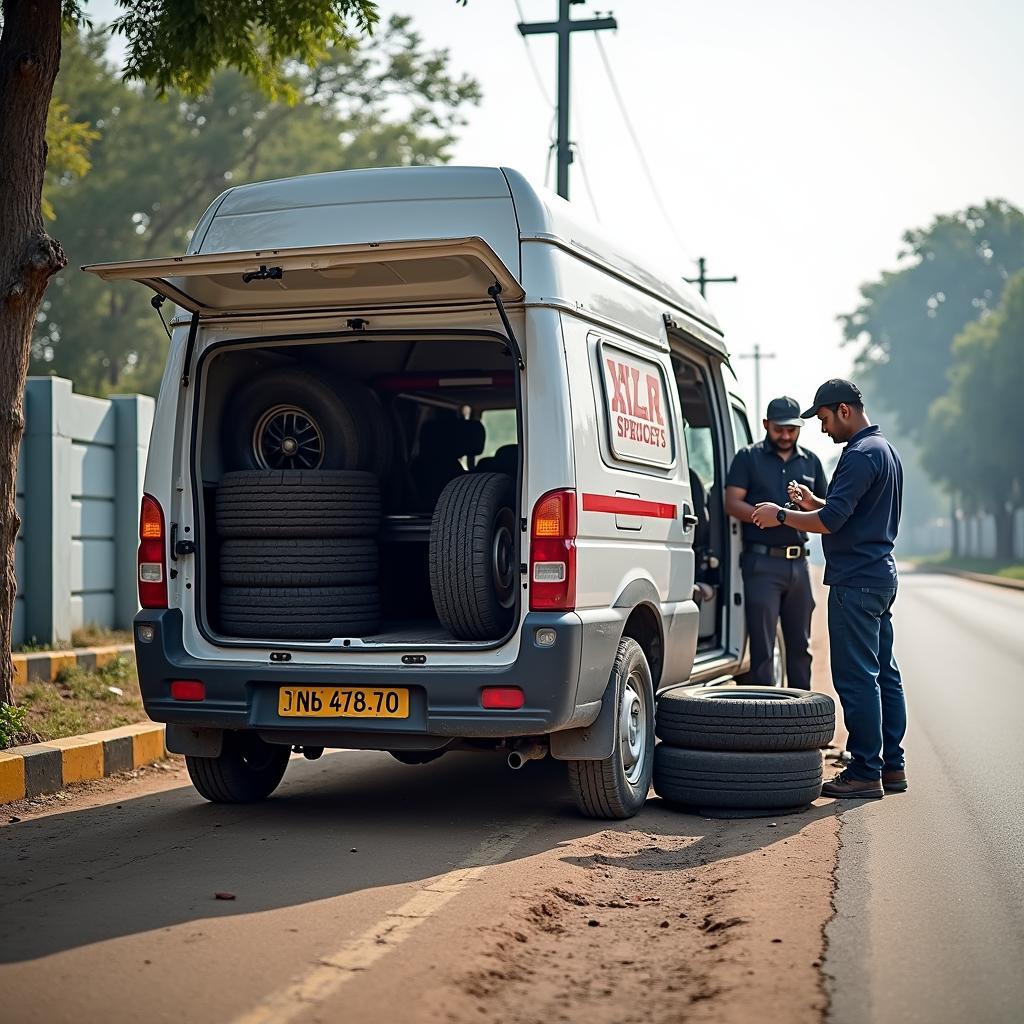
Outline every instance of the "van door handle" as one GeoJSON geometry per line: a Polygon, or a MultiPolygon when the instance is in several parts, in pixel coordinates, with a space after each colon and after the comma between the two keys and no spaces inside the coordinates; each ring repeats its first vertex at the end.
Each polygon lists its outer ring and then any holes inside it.
{"type": "Polygon", "coordinates": [[[682,507],[683,511],[682,520],[685,533],[695,529],[698,524],[699,520],[698,516],[691,511],[689,504],[684,503],[682,507]]]}

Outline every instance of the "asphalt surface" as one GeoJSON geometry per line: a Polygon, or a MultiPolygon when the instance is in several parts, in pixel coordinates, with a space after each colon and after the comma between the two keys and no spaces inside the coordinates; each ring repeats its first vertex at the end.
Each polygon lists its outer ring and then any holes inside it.
{"type": "Polygon", "coordinates": [[[1024,669],[1024,593],[947,576],[910,574],[903,577],[894,612],[896,651],[909,707],[907,753],[910,788],[906,794],[850,804],[843,810],[835,917],[827,931],[828,951],[824,966],[831,996],[832,1024],[903,1024],[907,1022],[992,1024],[1024,1019],[1024,669]]]}

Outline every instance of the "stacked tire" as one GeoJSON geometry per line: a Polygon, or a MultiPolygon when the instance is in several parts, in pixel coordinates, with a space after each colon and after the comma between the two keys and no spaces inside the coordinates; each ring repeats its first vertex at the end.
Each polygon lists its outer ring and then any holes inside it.
{"type": "Polygon", "coordinates": [[[653,785],[656,793],[672,806],[704,813],[722,812],[742,816],[802,809],[822,794],[822,749],[831,742],[835,728],[835,706],[830,696],[812,691],[770,687],[709,687],[696,690],[665,691],[657,701],[656,734],[661,741],[655,751],[653,785]]]}
{"type": "Polygon", "coordinates": [[[365,471],[251,470],[226,473],[217,489],[216,525],[220,546],[220,577],[219,606],[221,631],[227,636],[289,640],[312,640],[362,636],[376,632],[380,625],[380,595],[378,583],[378,537],[381,520],[381,501],[377,476],[365,471]]]}

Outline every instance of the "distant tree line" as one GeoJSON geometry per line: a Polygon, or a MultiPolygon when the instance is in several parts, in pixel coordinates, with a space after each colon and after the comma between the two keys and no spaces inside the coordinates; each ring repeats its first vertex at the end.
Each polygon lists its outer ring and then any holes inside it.
{"type": "Polygon", "coordinates": [[[32,341],[30,374],[56,373],[73,379],[77,391],[99,395],[126,391],[156,394],[168,340],[145,290],[129,283],[112,287],[77,270],[88,262],[147,258],[184,253],[191,228],[210,201],[228,187],[249,181],[357,167],[444,163],[468,105],[480,101],[478,83],[451,70],[448,52],[427,49],[408,17],[395,17],[372,36],[351,46],[332,48],[317,63],[288,62],[283,86],[270,95],[254,80],[231,68],[215,71],[205,92],[193,95],[127,82],[106,56],[109,32],[68,28],[48,124],[49,158],[43,205],[66,251],[69,266],[54,278],[45,296],[32,341]]]}
{"type": "Polygon", "coordinates": [[[991,513],[996,523],[996,558],[1012,558],[1014,512],[1024,505],[1024,447],[1019,436],[1024,390],[1024,214],[1006,201],[991,200],[982,205],[939,217],[928,227],[907,232],[897,268],[862,286],[858,309],[841,317],[847,342],[859,346],[855,368],[872,400],[892,414],[899,430],[920,452],[922,465],[964,511],[991,513]]]}

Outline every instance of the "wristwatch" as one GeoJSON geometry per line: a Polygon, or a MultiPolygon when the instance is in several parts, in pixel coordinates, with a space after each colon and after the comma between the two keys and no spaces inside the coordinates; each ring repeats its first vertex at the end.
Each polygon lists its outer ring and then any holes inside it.
{"type": "Polygon", "coordinates": [[[777,513],[776,517],[779,523],[784,524],[786,520],[787,514],[787,510],[784,508],[780,508],[777,513]]]}

